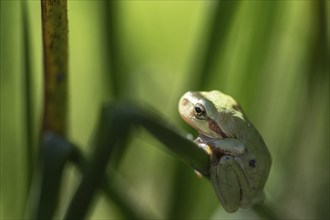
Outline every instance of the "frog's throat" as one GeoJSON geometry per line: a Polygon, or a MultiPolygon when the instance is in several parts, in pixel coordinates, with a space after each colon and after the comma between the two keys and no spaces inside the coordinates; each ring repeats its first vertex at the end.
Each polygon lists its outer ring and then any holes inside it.
{"type": "Polygon", "coordinates": [[[209,128],[216,133],[221,137],[224,138],[228,138],[228,137],[222,130],[218,124],[210,118],[207,119],[209,128]]]}

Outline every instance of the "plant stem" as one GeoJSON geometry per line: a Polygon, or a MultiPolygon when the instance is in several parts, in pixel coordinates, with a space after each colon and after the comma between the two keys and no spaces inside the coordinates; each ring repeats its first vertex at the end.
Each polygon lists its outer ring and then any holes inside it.
{"type": "Polygon", "coordinates": [[[67,113],[67,103],[68,97],[67,93],[68,87],[68,32],[67,9],[67,0],[41,0],[42,16],[43,47],[44,51],[44,87],[45,91],[44,98],[44,112],[42,126],[42,134],[46,131],[51,131],[64,137],[66,133],[67,113]]]}

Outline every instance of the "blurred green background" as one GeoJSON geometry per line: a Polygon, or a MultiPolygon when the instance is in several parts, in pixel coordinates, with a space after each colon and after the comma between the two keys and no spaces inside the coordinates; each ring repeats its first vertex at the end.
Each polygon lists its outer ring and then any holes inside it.
{"type": "MultiPolygon", "coordinates": [[[[186,90],[221,90],[237,99],[268,145],[273,161],[270,175],[265,188],[267,196],[266,203],[279,218],[302,219],[329,218],[329,1],[224,1],[220,3],[213,1],[123,1],[110,3],[102,1],[68,1],[70,71],[69,94],[69,138],[85,152],[90,152],[90,145],[101,105],[106,101],[118,99],[129,99],[150,105],[158,111],[175,126],[188,129],[177,114],[177,101],[186,90]]],[[[259,218],[253,210],[241,210],[233,214],[228,214],[221,208],[208,180],[197,178],[191,168],[164,150],[158,141],[142,131],[134,137],[120,161],[118,171],[129,198],[139,207],[145,210],[149,218],[170,219],[175,218],[194,219],[241,218],[259,218]]],[[[27,185],[28,176],[26,166],[28,152],[26,146],[27,135],[25,123],[25,96],[22,1],[1,1],[1,160],[1,182],[0,219],[21,219],[26,211],[27,185]]],[[[42,49],[40,1],[28,1],[29,57],[33,76],[31,80],[33,132],[35,138],[38,134],[42,108],[42,49]]],[[[120,218],[124,216],[114,202],[107,199],[100,193],[89,215],[91,219],[120,218]]],[[[79,179],[77,172],[73,167],[68,167],[65,173],[58,217],[62,216],[79,179]]]]}

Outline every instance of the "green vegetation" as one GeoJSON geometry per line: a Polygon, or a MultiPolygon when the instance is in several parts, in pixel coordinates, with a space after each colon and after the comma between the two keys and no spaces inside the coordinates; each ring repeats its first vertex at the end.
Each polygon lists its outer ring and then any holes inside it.
{"type": "MultiPolygon", "coordinates": [[[[50,217],[54,212],[57,219],[77,215],[67,212],[67,207],[79,206],[79,198],[75,192],[83,191],[96,183],[99,174],[91,171],[100,165],[87,166],[97,160],[97,150],[114,136],[121,138],[121,148],[114,148],[108,168],[104,171],[108,174],[87,213],[89,218],[125,219],[138,218],[177,219],[262,218],[319,219],[329,217],[329,2],[323,1],[195,1],[68,1],[68,31],[69,60],[59,55],[61,71],[69,79],[63,90],[63,105],[58,105],[61,119],[55,120],[55,124],[62,120],[68,124],[56,133],[63,134],[68,140],[49,134],[39,139],[43,123],[44,81],[41,7],[39,1],[1,1],[0,76],[1,101],[0,110],[1,178],[0,219],[20,219],[27,216],[50,217]],[[164,140],[155,139],[147,130],[135,129],[125,137],[120,131],[127,129],[117,122],[110,129],[100,116],[104,103],[126,100],[131,100],[148,110],[151,108],[179,130],[197,134],[183,123],[177,112],[177,101],[186,90],[208,90],[212,89],[222,90],[239,101],[249,118],[262,135],[272,155],[273,163],[267,184],[265,205],[249,210],[240,210],[233,214],[228,214],[221,208],[209,181],[197,178],[192,168],[180,160],[180,153],[164,147],[164,140]],[[43,176],[47,181],[35,180],[40,161],[43,165],[43,176]],[[38,194],[42,183],[47,186],[38,194]],[[80,172],[84,172],[92,178],[83,177],[80,172]],[[40,195],[39,203],[32,202],[40,195]],[[54,205],[58,199],[59,205],[56,210],[54,205]],[[79,185],[81,180],[85,181],[85,186],[79,185]],[[66,64],[67,60],[69,70],[67,75],[66,64]]],[[[166,130],[155,130],[154,135],[161,133],[165,136],[166,130]]],[[[137,114],[132,107],[127,107],[127,111],[137,114]]],[[[61,103],[61,99],[57,97],[54,103],[61,103]]],[[[119,122],[131,120],[120,118],[119,122]]]]}

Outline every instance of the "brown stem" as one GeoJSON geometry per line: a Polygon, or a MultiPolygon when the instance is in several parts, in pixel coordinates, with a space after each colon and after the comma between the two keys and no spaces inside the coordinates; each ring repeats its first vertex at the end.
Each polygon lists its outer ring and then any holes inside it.
{"type": "Polygon", "coordinates": [[[41,0],[42,16],[43,47],[44,53],[44,112],[42,126],[42,134],[46,131],[51,131],[57,134],[64,136],[66,135],[67,111],[67,104],[68,96],[67,92],[68,88],[68,31],[67,8],[67,0],[41,0]]]}

